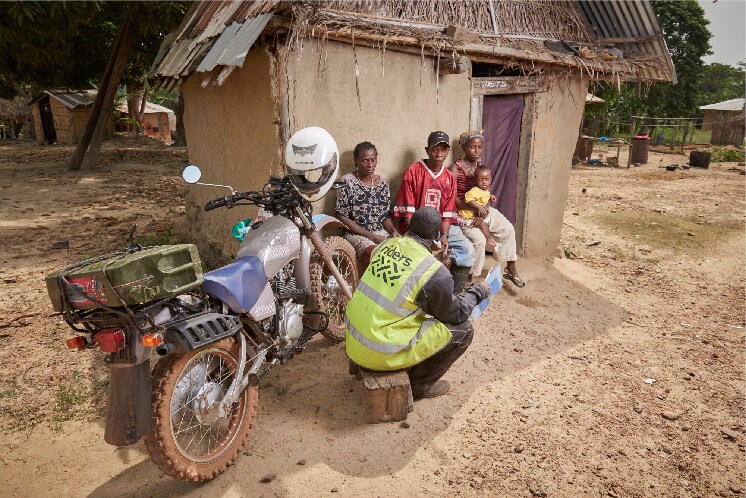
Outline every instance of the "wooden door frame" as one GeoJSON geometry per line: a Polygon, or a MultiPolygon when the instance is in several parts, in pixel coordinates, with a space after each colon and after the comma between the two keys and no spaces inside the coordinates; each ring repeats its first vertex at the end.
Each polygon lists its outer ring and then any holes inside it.
{"type": "Polygon", "coordinates": [[[482,128],[483,109],[484,96],[500,95],[516,97],[522,96],[524,100],[524,106],[521,124],[519,148],[516,193],[516,221],[514,225],[516,236],[517,250],[519,255],[523,255],[523,237],[525,226],[527,195],[529,188],[529,175],[532,148],[535,93],[547,91],[548,83],[546,79],[541,77],[533,77],[513,76],[511,77],[478,77],[472,78],[472,90],[470,120],[470,129],[475,130],[482,128]]]}

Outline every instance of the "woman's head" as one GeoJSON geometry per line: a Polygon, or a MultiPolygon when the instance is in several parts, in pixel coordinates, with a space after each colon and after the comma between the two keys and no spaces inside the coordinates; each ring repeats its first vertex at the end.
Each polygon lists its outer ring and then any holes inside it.
{"type": "Polygon", "coordinates": [[[478,130],[472,131],[465,132],[460,135],[459,142],[464,152],[465,158],[470,161],[476,161],[480,159],[483,153],[484,147],[484,139],[483,130],[478,130]]]}
{"type": "Polygon", "coordinates": [[[353,152],[356,169],[359,174],[368,175],[373,174],[377,165],[377,148],[371,143],[366,141],[356,145],[353,152]]]}

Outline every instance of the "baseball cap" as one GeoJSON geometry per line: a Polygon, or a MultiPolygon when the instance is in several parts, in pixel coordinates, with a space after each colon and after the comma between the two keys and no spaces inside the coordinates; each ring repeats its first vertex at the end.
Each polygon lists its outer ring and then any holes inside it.
{"type": "Polygon", "coordinates": [[[444,143],[450,147],[450,141],[449,137],[445,132],[441,131],[435,131],[430,133],[428,137],[427,144],[428,148],[440,143],[444,143]]]}

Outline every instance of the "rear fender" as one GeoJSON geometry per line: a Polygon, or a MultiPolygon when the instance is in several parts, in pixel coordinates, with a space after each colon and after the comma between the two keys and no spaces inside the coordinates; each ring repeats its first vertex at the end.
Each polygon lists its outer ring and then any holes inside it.
{"type": "Polygon", "coordinates": [[[120,363],[112,364],[106,406],[106,422],[104,436],[105,441],[111,445],[122,446],[134,444],[153,430],[152,409],[152,386],[149,360],[135,365],[120,363]]]}

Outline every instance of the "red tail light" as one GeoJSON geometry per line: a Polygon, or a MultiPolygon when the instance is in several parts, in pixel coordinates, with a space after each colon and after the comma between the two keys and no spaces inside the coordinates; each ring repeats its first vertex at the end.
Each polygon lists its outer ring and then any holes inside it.
{"type": "Polygon", "coordinates": [[[85,348],[88,342],[86,338],[82,336],[77,336],[66,340],[66,344],[68,349],[75,350],[80,350],[85,348]]]}
{"type": "Polygon", "coordinates": [[[105,329],[95,334],[94,338],[102,351],[112,353],[117,352],[125,348],[126,342],[126,338],[122,329],[105,329]]]}

